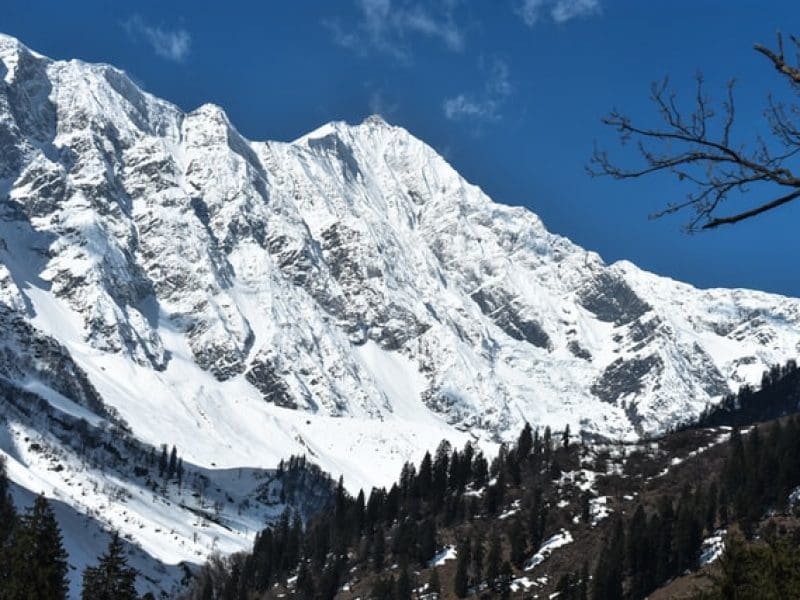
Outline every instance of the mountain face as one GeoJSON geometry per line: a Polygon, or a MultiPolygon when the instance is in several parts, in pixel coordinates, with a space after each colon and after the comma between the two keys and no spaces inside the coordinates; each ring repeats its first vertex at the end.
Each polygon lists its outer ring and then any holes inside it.
{"type": "MultiPolygon", "coordinates": [[[[622,439],[657,433],[697,415],[704,407],[745,382],[757,382],[764,368],[798,354],[800,301],[748,290],[702,290],[642,271],[627,261],[606,265],[599,256],[547,231],[538,217],[526,209],[497,204],[464,179],[431,148],[402,129],[373,116],[356,126],[331,122],[291,143],[250,141],[240,135],[220,108],[209,104],[188,113],[139,89],[124,73],[110,66],[47,59],[8,36],[0,36],[0,378],[2,382],[0,446],[9,457],[11,477],[26,489],[46,492],[85,512],[81,493],[100,501],[111,496],[96,482],[90,492],[75,490],[72,478],[87,452],[46,427],[48,419],[83,422],[105,435],[114,430],[143,449],[171,445],[219,491],[230,549],[249,540],[263,512],[227,511],[226,492],[243,502],[284,456],[301,454],[357,487],[391,482],[402,464],[447,437],[458,445],[471,438],[488,447],[516,435],[523,421],[622,439]],[[30,447],[40,438],[71,467],[57,472],[30,447]],[[233,474],[244,467],[252,485],[240,485],[233,474]]],[[[196,559],[213,545],[148,541],[121,517],[113,523],[167,562],[196,559]]],[[[107,477],[95,463],[92,477],[107,477]]]]}

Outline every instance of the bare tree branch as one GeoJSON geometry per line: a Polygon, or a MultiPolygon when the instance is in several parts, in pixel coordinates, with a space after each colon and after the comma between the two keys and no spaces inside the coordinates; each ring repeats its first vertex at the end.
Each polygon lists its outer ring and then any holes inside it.
{"type": "Polygon", "coordinates": [[[723,224],[732,224],[752,217],[787,203],[800,197],[800,190],[795,191],[753,209],[730,216],[716,218],[703,225],[704,229],[714,228],[723,224]]]}
{"type": "MultiPolygon", "coordinates": [[[[688,230],[712,229],[721,225],[740,222],[788,203],[800,197],[800,175],[788,163],[800,153],[800,106],[796,103],[785,104],[769,97],[765,115],[771,136],[768,140],[758,136],[747,144],[733,142],[736,114],[734,96],[735,80],[728,81],[725,97],[717,110],[705,92],[703,75],[698,73],[692,111],[687,113],[682,110],[667,78],[652,84],[650,96],[661,119],[661,126],[645,127],[633,123],[629,117],[614,109],[602,121],[616,130],[623,145],[634,139],[644,164],[633,168],[622,167],[612,160],[605,150],[595,147],[588,169],[591,174],[609,176],[616,179],[633,179],[659,172],[672,173],[678,180],[695,186],[683,201],[670,203],[652,216],[656,218],[686,210],[694,210],[694,215],[687,226],[688,230]],[[747,193],[753,185],[772,198],[746,210],[726,216],[717,216],[718,208],[733,194],[741,196],[747,193]]],[[[766,56],[794,89],[800,89],[800,57],[796,66],[787,61],[784,54],[783,37],[778,33],[777,52],[757,44],[754,49],[766,56]]],[[[789,39],[799,52],[800,41],[793,36],[789,39]]]]}
{"type": "MultiPolygon", "coordinates": [[[[791,65],[787,63],[784,56],[782,35],[778,32],[778,53],[774,52],[768,48],[760,44],[755,44],[754,49],[764,55],[771,60],[776,69],[782,74],[790,78],[795,84],[800,85],[800,68],[791,65]]],[[[795,46],[800,46],[797,38],[791,35],[791,40],[795,46]]]]}

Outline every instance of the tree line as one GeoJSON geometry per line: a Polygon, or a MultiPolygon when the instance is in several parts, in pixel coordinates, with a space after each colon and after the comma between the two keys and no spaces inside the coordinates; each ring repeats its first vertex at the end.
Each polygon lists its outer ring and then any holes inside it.
{"type": "MultiPolygon", "coordinates": [[[[663,494],[654,505],[640,504],[630,517],[617,516],[597,561],[592,579],[591,598],[597,600],[641,599],[671,579],[696,566],[703,539],[718,529],[736,524],[746,540],[752,539],[759,521],[771,510],[786,510],[791,493],[800,483],[800,416],[791,417],[754,427],[744,435],[737,429],[732,430],[723,466],[720,472],[709,477],[708,481],[685,484],[677,496],[663,494]]],[[[771,560],[785,559],[786,546],[756,546],[743,550],[735,541],[728,549],[723,568],[732,562],[755,577],[751,559],[758,559],[766,564],[771,560]]],[[[725,595],[723,585],[717,598],[765,598],[769,596],[725,595]]],[[[568,600],[587,597],[576,592],[573,585],[569,592],[558,597],[568,600]]],[[[739,580],[729,577],[727,585],[739,580]]],[[[765,568],[761,573],[775,572],[765,568]]]]}
{"type": "Polygon", "coordinates": [[[437,570],[433,568],[427,581],[418,581],[417,571],[431,567],[434,557],[445,547],[440,532],[458,530],[460,539],[449,540],[457,547],[458,565],[452,591],[461,597],[478,588],[507,594],[514,568],[523,568],[526,557],[540,547],[549,526],[549,508],[561,470],[576,467],[577,457],[570,450],[572,442],[568,426],[557,439],[548,427],[541,431],[526,424],[513,446],[502,445],[497,456],[491,462],[469,442],[460,450],[443,440],[433,454],[427,451],[418,464],[406,462],[397,481],[389,488],[373,488],[368,497],[362,489],[356,496],[349,495],[340,479],[329,506],[304,525],[297,515],[285,512],[278,522],[257,534],[252,552],[214,559],[202,569],[188,597],[196,599],[241,600],[266,594],[276,585],[285,587],[294,576],[294,598],[310,599],[332,599],[354,570],[374,581],[370,598],[410,599],[412,590],[426,584],[431,592],[441,587],[437,570]],[[502,520],[496,519],[508,501],[507,489],[524,490],[513,514],[502,520]],[[386,575],[391,565],[397,565],[396,575],[386,575]]]}
{"type": "MultiPolygon", "coordinates": [[[[24,513],[19,514],[12,499],[4,461],[0,457],[0,600],[33,600],[44,598],[51,600],[64,600],[68,597],[69,587],[68,572],[68,555],[64,547],[62,535],[53,511],[47,499],[42,495],[37,496],[32,505],[24,513]]],[[[135,585],[136,571],[128,565],[122,542],[116,532],[112,537],[106,552],[98,558],[98,564],[86,568],[83,574],[82,600],[139,600],[135,585]]],[[[144,598],[153,598],[148,592],[144,598]]]]}
{"type": "Polygon", "coordinates": [[[690,427],[745,426],[756,422],[770,420],[796,412],[800,401],[800,371],[795,360],[789,360],[783,365],[775,365],[763,373],[760,388],[757,389],[748,384],[742,385],[736,393],[725,396],[719,404],[707,407],[690,427]]]}

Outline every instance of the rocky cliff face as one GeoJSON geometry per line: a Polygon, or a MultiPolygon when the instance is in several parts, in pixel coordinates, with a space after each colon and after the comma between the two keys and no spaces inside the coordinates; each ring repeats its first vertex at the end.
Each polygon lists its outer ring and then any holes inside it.
{"type": "Polygon", "coordinates": [[[19,384],[53,392],[105,419],[110,415],[147,444],[176,443],[195,463],[206,466],[274,466],[281,456],[301,452],[358,486],[389,481],[401,461],[435,445],[442,435],[491,443],[515,434],[523,420],[620,437],[658,432],[693,415],[740,383],[757,381],[764,367],[797,355],[800,301],[747,290],[701,290],[647,273],[626,262],[606,265],[601,258],[552,233],[529,210],[497,204],[455,172],[435,151],[403,129],[372,116],[358,126],[332,122],[293,142],[251,142],[238,133],[220,108],[208,104],[188,113],[139,89],[123,72],[106,65],[53,61],[29,50],[13,38],[0,36],[0,321],[0,375],[19,384]]]}

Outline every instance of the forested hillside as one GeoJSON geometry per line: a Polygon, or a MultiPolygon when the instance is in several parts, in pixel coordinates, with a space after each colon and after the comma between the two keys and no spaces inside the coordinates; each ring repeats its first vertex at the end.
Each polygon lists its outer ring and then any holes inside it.
{"type": "MultiPolygon", "coordinates": [[[[406,463],[395,485],[350,495],[341,478],[326,508],[304,523],[300,515],[286,511],[277,524],[258,533],[252,552],[214,557],[200,569],[184,596],[193,599],[237,600],[294,597],[310,600],[365,598],[393,600],[477,597],[550,597],[572,600],[775,598],[800,597],[800,519],[800,416],[792,415],[753,425],[759,415],[791,412],[796,405],[797,369],[792,361],[765,374],[761,390],[745,388],[705,415],[702,423],[635,445],[572,435],[568,427],[558,433],[525,425],[514,445],[504,446],[491,461],[471,444],[456,449],[445,441],[415,464],[406,463]],[[737,424],[707,426],[712,421],[737,424]]],[[[0,465],[0,599],[66,598],[69,561],[53,511],[42,495],[23,512],[13,505],[4,468],[0,465]]],[[[84,600],[137,599],[136,576],[117,534],[112,536],[107,551],[82,573],[84,600]]],[[[303,457],[292,457],[280,465],[275,478],[294,480],[298,473],[317,472],[303,457]]],[[[164,471],[179,471],[177,456],[168,457],[165,449],[159,462],[164,471]]]]}
{"type": "MultiPolygon", "coordinates": [[[[780,393],[793,393],[797,370],[792,363],[765,375],[763,390],[739,392],[737,402],[726,401],[725,414],[744,428],[697,426],[633,445],[572,436],[568,428],[558,434],[525,426],[513,447],[504,447],[492,462],[470,445],[455,449],[445,442],[415,464],[407,463],[393,487],[350,496],[341,481],[331,507],[305,525],[287,512],[278,526],[260,532],[252,552],[211,561],[202,570],[189,597],[234,600],[254,598],[370,598],[381,599],[481,597],[543,597],[558,591],[561,599],[727,598],[731,584],[756,591],[762,573],[793,568],[798,540],[792,509],[800,479],[800,418],[792,416],[749,427],[748,416],[792,403],[780,393]],[[759,398],[767,403],[756,411],[759,398]]],[[[772,596],[740,596],[784,598],[798,578],[776,577],[772,596]]]]}

